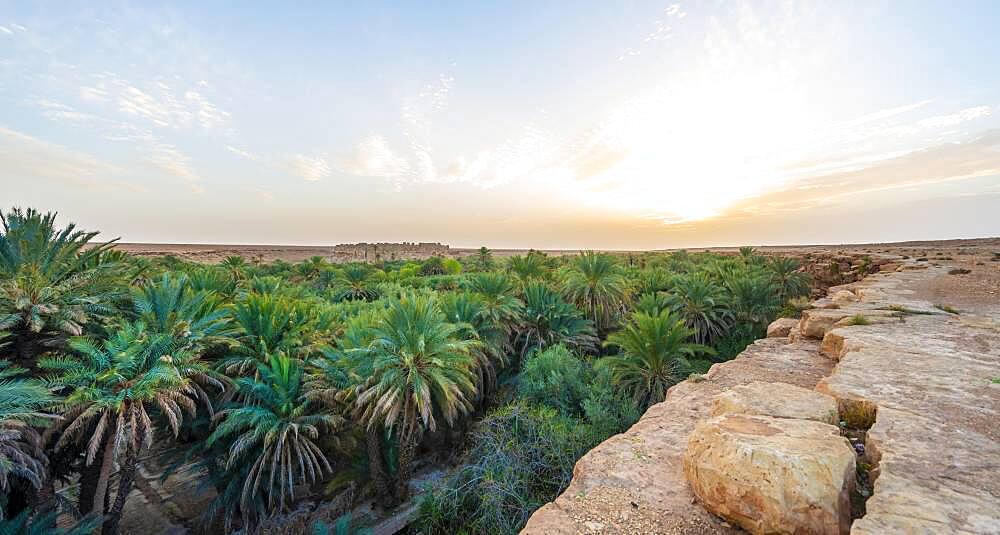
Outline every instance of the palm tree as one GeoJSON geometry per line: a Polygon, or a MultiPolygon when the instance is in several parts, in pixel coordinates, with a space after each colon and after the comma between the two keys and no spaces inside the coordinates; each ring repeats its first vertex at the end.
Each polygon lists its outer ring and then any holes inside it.
{"type": "Polygon", "coordinates": [[[763,329],[773,318],[781,304],[777,286],[767,274],[754,270],[743,273],[738,276],[731,276],[726,282],[726,287],[731,295],[732,309],[736,322],[752,326],[756,330],[763,329]]]}
{"type": "Polygon", "coordinates": [[[508,261],[508,271],[516,276],[521,284],[524,285],[533,280],[545,278],[547,274],[547,267],[545,263],[545,257],[540,254],[529,254],[525,256],[518,255],[511,257],[508,261]]]}
{"type": "Polygon", "coordinates": [[[391,304],[373,330],[374,338],[370,348],[374,357],[372,375],[360,389],[356,401],[356,414],[369,430],[383,428],[392,432],[397,440],[399,456],[395,494],[398,500],[405,499],[412,460],[419,438],[424,430],[434,431],[438,424],[438,417],[442,417],[447,425],[453,425],[459,416],[472,410],[472,399],[476,394],[473,351],[477,344],[473,341],[461,339],[458,326],[448,322],[430,294],[409,293],[391,304]]]}
{"type": "MultiPolygon", "coordinates": [[[[54,405],[56,399],[42,383],[34,380],[21,378],[23,369],[9,367],[9,362],[0,361],[0,491],[8,492],[11,478],[19,478],[25,480],[37,489],[41,487],[45,474],[46,457],[43,451],[41,438],[36,428],[46,424],[57,416],[45,411],[54,405]]],[[[3,504],[0,502],[0,518],[3,517],[3,504]]]]}
{"type": "Polygon", "coordinates": [[[564,270],[563,285],[563,293],[567,300],[575,304],[593,321],[599,330],[609,329],[619,315],[624,312],[627,293],[627,284],[613,256],[587,251],[574,258],[568,269],[564,270]]]}
{"type": "MultiPolygon", "coordinates": [[[[256,377],[246,377],[235,380],[236,394],[239,400],[220,412],[218,417],[221,421],[206,442],[209,447],[217,443],[227,445],[223,467],[230,476],[217,507],[232,500],[237,503],[247,526],[253,526],[264,511],[268,514],[285,510],[295,499],[294,489],[296,485],[313,483],[332,472],[332,467],[318,443],[321,436],[338,429],[343,419],[326,412],[306,395],[302,367],[293,359],[277,352],[256,365],[256,377]]],[[[233,508],[227,507],[226,517],[228,525],[234,513],[233,508]]]]}
{"type": "Polygon", "coordinates": [[[220,300],[210,291],[197,291],[192,289],[187,275],[180,273],[176,274],[164,273],[159,280],[133,291],[133,301],[136,315],[151,331],[168,335],[174,340],[177,347],[191,347],[204,344],[234,333],[227,313],[220,305],[220,300]]]}
{"type": "Polygon", "coordinates": [[[476,252],[475,267],[480,271],[488,271],[493,269],[495,263],[493,259],[492,252],[487,247],[483,246],[476,252]]]}
{"type": "Polygon", "coordinates": [[[513,283],[508,275],[498,272],[484,272],[471,275],[466,282],[466,288],[482,297],[482,306],[479,312],[480,317],[477,324],[477,330],[484,343],[490,350],[495,360],[502,365],[506,365],[506,358],[513,350],[513,340],[523,322],[524,303],[514,295],[515,289],[513,283]]]}
{"type": "Polygon", "coordinates": [[[243,256],[227,256],[219,265],[224,269],[229,272],[231,279],[235,281],[240,281],[246,278],[247,264],[243,256]]]}
{"type": "MultiPolygon", "coordinates": [[[[62,358],[42,360],[40,367],[58,373],[55,383],[73,389],[66,399],[63,420],[48,431],[62,433],[54,447],[58,450],[73,442],[86,442],[86,465],[99,462],[101,467],[91,513],[102,515],[111,472],[116,461],[121,465],[117,495],[105,519],[104,534],[116,535],[127,494],[131,491],[140,452],[153,444],[155,428],[150,413],[156,408],[164,417],[176,437],[185,413],[193,417],[196,411],[195,399],[208,399],[193,378],[209,378],[209,370],[190,351],[172,351],[174,344],[170,336],[149,332],[143,323],[127,323],[99,345],[84,337],[73,338],[69,344],[76,354],[62,358]]],[[[221,388],[221,384],[208,379],[213,385],[221,388]]]]}
{"type": "Polygon", "coordinates": [[[485,300],[478,294],[467,292],[448,292],[441,296],[439,303],[442,312],[447,320],[459,328],[458,335],[461,339],[468,340],[477,344],[470,354],[476,361],[477,380],[476,385],[479,399],[483,399],[495,385],[497,368],[506,364],[506,356],[501,348],[504,341],[500,339],[500,333],[495,330],[485,321],[485,300]]]}
{"type": "Polygon", "coordinates": [[[113,242],[86,249],[87,244],[98,233],[79,231],[72,222],[62,229],[55,228],[56,213],[42,214],[32,209],[23,210],[15,208],[5,214],[0,212],[3,229],[0,239],[0,329],[12,331],[14,349],[20,365],[33,369],[35,356],[41,349],[61,345],[68,337],[82,334],[84,326],[101,316],[111,312],[110,306],[123,294],[109,283],[108,273],[117,266],[110,259],[102,260],[101,254],[106,252],[113,242]]]}
{"type": "Polygon", "coordinates": [[[644,410],[650,406],[663,400],[669,387],[682,379],[691,366],[687,359],[700,353],[712,353],[711,348],[685,341],[695,333],[685,325],[685,320],[666,311],[662,311],[659,315],[634,314],[621,330],[611,334],[604,346],[617,346],[621,352],[617,355],[602,359],[601,364],[609,367],[614,381],[631,393],[638,406],[644,410]]]}
{"type": "Polygon", "coordinates": [[[561,344],[578,353],[583,353],[592,348],[598,340],[592,323],[583,317],[578,309],[564,300],[545,285],[540,283],[529,283],[524,290],[525,308],[519,334],[522,359],[533,351],[539,351],[554,345],[561,344]]]}
{"type": "Polygon", "coordinates": [[[667,295],[667,302],[671,311],[683,318],[687,326],[692,329],[695,342],[705,344],[724,333],[731,320],[732,315],[729,309],[724,289],[701,275],[694,274],[676,277],[673,291],[667,295]]]}
{"type": "Polygon", "coordinates": [[[809,274],[800,270],[800,264],[796,259],[789,257],[774,257],[769,264],[770,271],[772,272],[772,279],[778,289],[779,294],[782,301],[786,301],[793,298],[808,295],[810,291],[809,280],[809,274]]]}
{"type": "Polygon", "coordinates": [[[291,299],[267,293],[249,293],[228,310],[238,329],[236,336],[238,345],[234,353],[221,361],[221,368],[232,373],[240,373],[254,369],[254,363],[259,360],[266,360],[267,355],[279,352],[303,360],[312,352],[313,319],[307,307],[291,299]]]}
{"type": "Polygon", "coordinates": [[[648,315],[658,315],[661,311],[670,309],[670,302],[666,294],[660,293],[646,293],[641,295],[634,307],[634,311],[644,313],[648,315]]]}
{"type": "Polygon", "coordinates": [[[379,298],[379,291],[373,286],[376,276],[376,271],[364,264],[348,264],[341,269],[337,278],[337,285],[333,295],[335,300],[339,301],[348,300],[356,300],[371,301],[379,298]]]}

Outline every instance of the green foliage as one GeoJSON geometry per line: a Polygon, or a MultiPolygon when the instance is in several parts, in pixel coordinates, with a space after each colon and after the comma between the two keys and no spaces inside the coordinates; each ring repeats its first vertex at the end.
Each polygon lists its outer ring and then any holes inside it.
{"type": "Polygon", "coordinates": [[[305,393],[302,368],[292,359],[279,354],[269,356],[267,362],[257,362],[255,376],[235,380],[235,389],[240,401],[224,409],[219,415],[220,423],[207,440],[207,447],[219,442],[227,445],[222,467],[226,472],[226,483],[211,509],[223,513],[228,525],[236,511],[240,511],[245,525],[254,525],[266,513],[285,510],[295,499],[295,486],[316,482],[332,471],[332,467],[318,443],[321,435],[338,429],[343,420],[313,404],[305,393]]]}
{"type": "MultiPolygon", "coordinates": [[[[55,416],[45,411],[55,404],[56,398],[45,385],[38,381],[21,377],[25,370],[10,367],[6,361],[0,361],[0,491],[6,491],[10,488],[11,480],[15,478],[23,479],[36,488],[42,485],[46,458],[37,428],[48,424],[55,416]]],[[[2,503],[0,503],[0,518],[3,512],[2,503]]]]}
{"type": "Polygon", "coordinates": [[[686,342],[695,332],[684,325],[684,320],[666,310],[655,316],[637,313],[618,331],[609,336],[605,345],[618,347],[622,353],[601,359],[600,364],[609,368],[615,382],[631,394],[637,405],[643,408],[663,400],[668,388],[688,375],[690,368],[689,357],[712,352],[711,348],[698,344],[686,342]]]}
{"type": "MultiPolygon", "coordinates": [[[[28,370],[0,365],[0,505],[12,504],[7,516],[19,515],[27,500],[8,498],[47,485],[46,477],[79,481],[79,509],[109,518],[104,531],[114,533],[143,451],[157,444],[161,452],[185,451],[175,464],[194,461],[218,494],[206,515],[249,533],[300,509],[299,499],[322,488],[332,491],[350,483],[392,506],[405,498],[419,445],[449,445],[439,458],[462,454],[461,467],[420,500],[418,528],[424,533],[515,533],[535,508],[562,492],[581,453],[629,426],[675,382],[733,356],[756,339],[778,311],[796,308],[808,293],[808,279],[794,259],[767,257],[745,248],[739,256],[685,252],[618,255],[591,252],[550,258],[537,250],[499,262],[486,247],[467,257],[336,265],[318,256],[296,264],[229,257],[217,265],[200,265],[176,257],[140,258],[88,242],[95,234],[54,226],[54,215],[16,210],[1,214],[5,228],[0,236],[0,354],[28,370]],[[477,412],[500,406],[476,422],[477,412]]],[[[17,533],[48,533],[45,508],[28,502],[29,515],[6,521],[17,533]]],[[[312,528],[317,533],[360,532],[347,517],[312,528]]]]}
{"type": "Polygon", "coordinates": [[[583,409],[582,404],[587,394],[586,365],[562,345],[557,345],[531,356],[524,362],[518,384],[518,395],[522,398],[537,404],[551,407],[566,415],[580,415],[583,409]]]}
{"type": "Polygon", "coordinates": [[[679,316],[692,331],[694,340],[699,343],[705,344],[717,338],[727,330],[732,320],[732,312],[723,287],[715,283],[703,275],[695,274],[675,278],[673,291],[667,296],[666,300],[670,310],[679,316]]]}
{"type": "Polygon", "coordinates": [[[92,535],[100,524],[100,519],[88,516],[74,523],[68,527],[57,527],[58,511],[46,511],[32,517],[30,510],[24,510],[12,518],[8,519],[0,516],[0,534],[7,535],[92,535]]]}
{"type": "Polygon", "coordinates": [[[624,313],[627,296],[627,286],[620,267],[611,255],[586,251],[573,259],[569,267],[563,271],[562,292],[568,301],[575,304],[601,330],[610,329],[617,318],[624,313]]]}
{"type": "Polygon", "coordinates": [[[536,407],[520,402],[496,410],[481,420],[471,434],[468,462],[447,477],[438,488],[421,496],[418,506],[417,529],[426,534],[478,533],[487,534],[513,534],[519,531],[536,508],[556,497],[569,483],[576,460],[600,440],[590,427],[553,409],[536,407]]]}
{"type": "Polygon", "coordinates": [[[41,348],[60,346],[67,336],[82,335],[85,326],[110,315],[124,293],[112,278],[119,266],[110,261],[113,257],[101,257],[111,244],[86,249],[87,244],[98,233],[78,231],[72,223],[61,229],[55,228],[55,213],[42,214],[32,209],[23,210],[15,208],[5,214],[0,212],[3,228],[0,238],[0,329],[14,332],[14,348],[21,365],[34,366],[33,360],[41,348]]]}
{"type": "Polygon", "coordinates": [[[850,326],[865,325],[871,324],[870,320],[862,314],[860,313],[850,317],[846,323],[850,326]]]}
{"type": "Polygon", "coordinates": [[[523,319],[518,334],[522,357],[533,351],[538,351],[554,345],[561,344],[574,351],[585,352],[595,346],[598,339],[592,323],[584,318],[574,306],[566,302],[546,285],[541,283],[529,283],[524,290],[524,301],[525,305],[523,319]]]}

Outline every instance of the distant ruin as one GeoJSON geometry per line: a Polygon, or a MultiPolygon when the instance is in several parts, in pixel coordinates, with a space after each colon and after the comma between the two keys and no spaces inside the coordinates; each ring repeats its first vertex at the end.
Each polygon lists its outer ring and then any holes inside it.
{"type": "Polygon", "coordinates": [[[341,261],[366,261],[370,262],[398,260],[424,259],[430,256],[443,256],[451,254],[450,246],[435,242],[370,243],[363,242],[350,244],[341,244],[334,246],[333,251],[334,260],[341,261]]]}

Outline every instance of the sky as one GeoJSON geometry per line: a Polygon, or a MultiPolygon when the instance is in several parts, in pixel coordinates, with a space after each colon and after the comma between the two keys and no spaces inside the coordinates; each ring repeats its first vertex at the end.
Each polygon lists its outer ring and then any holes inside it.
{"type": "Polygon", "coordinates": [[[753,244],[852,243],[1000,236],[1000,2],[682,2],[542,1],[521,2],[336,2],[266,3],[0,2],[0,207],[33,206],[125,242],[319,245],[363,241],[437,241],[467,247],[646,249],[753,244]]]}

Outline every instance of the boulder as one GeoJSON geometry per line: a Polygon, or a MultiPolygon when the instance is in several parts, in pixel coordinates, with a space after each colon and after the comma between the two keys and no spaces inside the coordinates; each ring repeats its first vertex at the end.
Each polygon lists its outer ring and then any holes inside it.
{"type": "Polygon", "coordinates": [[[799,324],[799,320],[792,318],[778,318],[767,327],[767,338],[779,338],[788,337],[792,329],[799,324]]]}
{"type": "Polygon", "coordinates": [[[716,396],[713,401],[711,416],[720,416],[726,414],[741,414],[812,420],[836,425],[838,421],[838,407],[835,399],[827,395],[808,389],[784,383],[753,382],[749,384],[736,386],[716,396]]]}
{"type": "Polygon", "coordinates": [[[811,309],[803,311],[799,326],[802,334],[805,337],[821,340],[828,330],[832,328],[837,322],[844,318],[852,316],[854,312],[848,310],[836,309],[811,309]]]}
{"type": "Polygon", "coordinates": [[[683,461],[683,470],[694,494],[707,509],[752,533],[840,535],[850,531],[850,495],[855,479],[855,453],[847,439],[841,436],[838,427],[816,421],[735,414],[727,414],[701,422],[691,434],[683,461]]]}

